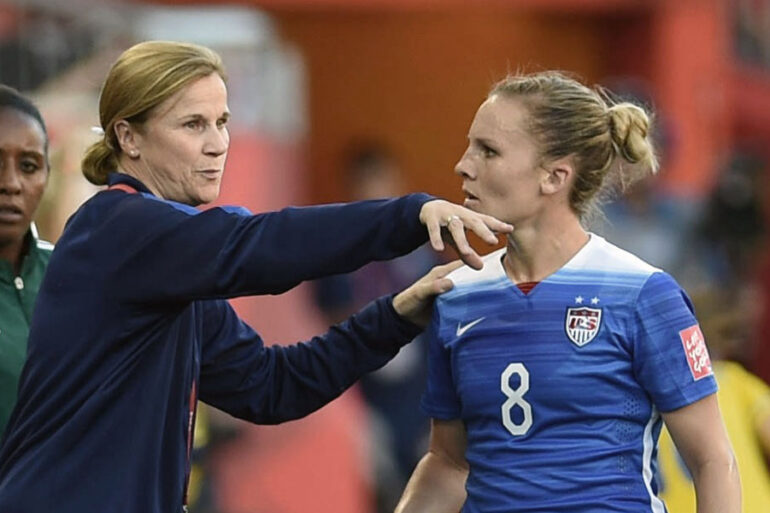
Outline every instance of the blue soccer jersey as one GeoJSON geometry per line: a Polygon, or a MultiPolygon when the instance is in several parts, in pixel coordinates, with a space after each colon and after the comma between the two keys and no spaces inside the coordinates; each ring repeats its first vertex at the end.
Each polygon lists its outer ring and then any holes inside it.
{"type": "Polygon", "coordinates": [[[433,322],[429,330],[429,375],[422,408],[434,419],[463,419],[469,436],[466,457],[470,467],[464,513],[523,512],[666,512],[653,481],[657,439],[661,428],[661,414],[689,404],[717,391],[703,338],[686,294],[670,276],[593,234],[588,242],[566,265],[524,294],[506,275],[502,265],[503,249],[486,256],[483,271],[462,268],[449,275],[456,288],[438,298],[433,322]]]}

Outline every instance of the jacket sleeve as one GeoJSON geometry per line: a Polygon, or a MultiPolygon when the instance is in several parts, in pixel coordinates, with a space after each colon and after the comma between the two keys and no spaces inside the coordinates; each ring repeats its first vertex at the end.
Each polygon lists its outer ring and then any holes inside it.
{"type": "Polygon", "coordinates": [[[337,397],[364,374],[382,366],[396,354],[401,346],[413,339],[421,329],[400,318],[392,308],[392,297],[384,297],[373,302],[352,317],[309,341],[289,346],[265,346],[259,336],[250,327],[240,320],[226,301],[205,302],[204,333],[200,377],[200,399],[239,418],[260,424],[273,424],[306,416],[337,397]]]}
{"type": "Polygon", "coordinates": [[[412,251],[427,240],[427,231],[419,220],[420,209],[431,197],[421,193],[394,199],[305,207],[293,207],[274,212],[252,215],[243,209],[231,210],[219,207],[200,212],[194,209],[137,194],[128,195],[120,191],[109,191],[102,194],[121,194],[96,234],[103,255],[98,260],[112,266],[108,275],[115,279],[114,290],[130,302],[171,302],[253,295],[282,293],[303,281],[337,273],[350,272],[371,261],[390,259],[412,251]]]}

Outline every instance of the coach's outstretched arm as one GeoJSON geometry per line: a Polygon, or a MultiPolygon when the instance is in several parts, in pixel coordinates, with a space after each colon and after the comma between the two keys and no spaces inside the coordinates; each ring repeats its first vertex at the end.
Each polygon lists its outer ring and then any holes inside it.
{"type": "Polygon", "coordinates": [[[737,464],[719,410],[716,394],[712,394],[694,403],[674,411],[662,414],[664,421],[679,452],[682,456],[693,478],[697,503],[697,513],[741,513],[741,490],[737,464]]]}
{"type": "Polygon", "coordinates": [[[480,269],[481,260],[465,239],[466,227],[490,243],[498,242],[493,230],[506,234],[512,227],[493,218],[424,194],[414,194],[394,199],[305,207],[293,207],[253,216],[244,209],[213,208],[203,212],[142,194],[108,191],[101,194],[98,199],[110,213],[109,228],[92,234],[92,249],[104,252],[96,258],[109,267],[113,287],[126,301],[161,303],[262,294],[280,294],[303,281],[354,270],[372,261],[389,259],[411,252],[430,238],[435,249],[442,249],[441,229],[466,262],[480,269]]]}
{"type": "Polygon", "coordinates": [[[457,513],[461,510],[466,498],[465,483],[468,473],[468,465],[464,455],[467,442],[466,432],[462,419],[446,420],[432,419],[429,450],[416,467],[396,508],[395,513],[457,513]]]}

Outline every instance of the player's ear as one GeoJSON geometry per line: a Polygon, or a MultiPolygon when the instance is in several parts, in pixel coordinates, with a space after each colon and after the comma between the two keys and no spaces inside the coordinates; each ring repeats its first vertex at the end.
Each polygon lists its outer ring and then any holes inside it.
{"type": "Polygon", "coordinates": [[[545,195],[552,195],[562,191],[568,191],[574,179],[575,171],[571,156],[549,162],[542,167],[545,171],[542,176],[541,185],[541,192],[545,195]]]}

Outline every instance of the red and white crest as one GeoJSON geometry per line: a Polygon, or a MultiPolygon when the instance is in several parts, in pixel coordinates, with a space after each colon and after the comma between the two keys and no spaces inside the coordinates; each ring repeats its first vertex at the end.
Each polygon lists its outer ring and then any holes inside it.
{"type": "Polygon", "coordinates": [[[698,324],[696,324],[688,328],[679,332],[682,343],[690,370],[695,381],[713,374],[712,368],[704,337],[698,324]]]}
{"type": "Polygon", "coordinates": [[[568,338],[580,348],[594,339],[598,332],[601,324],[602,312],[601,308],[577,307],[567,308],[565,323],[565,328],[568,338]]]}

